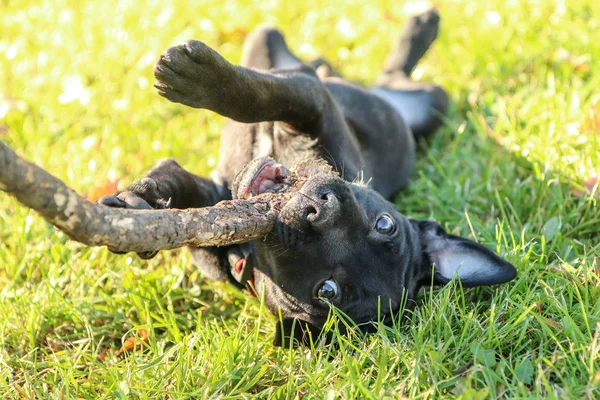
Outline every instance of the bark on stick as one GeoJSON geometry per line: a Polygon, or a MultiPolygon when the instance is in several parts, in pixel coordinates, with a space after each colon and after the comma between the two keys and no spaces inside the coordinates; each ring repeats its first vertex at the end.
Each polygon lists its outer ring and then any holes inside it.
{"type": "Polygon", "coordinates": [[[248,200],[238,200],[224,201],[212,207],[182,210],[138,210],[113,208],[87,201],[60,180],[41,168],[22,159],[4,142],[0,140],[0,189],[15,197],[18,201],[36,211],[72,239],[89,246],[106,246],[111,250],[121,252],[145,252],[177,248],[188,245],[203,246],[218,246],[246,242],[265,237],[272,229],[277,212],[287,194],[266,193],[248,200]]]}

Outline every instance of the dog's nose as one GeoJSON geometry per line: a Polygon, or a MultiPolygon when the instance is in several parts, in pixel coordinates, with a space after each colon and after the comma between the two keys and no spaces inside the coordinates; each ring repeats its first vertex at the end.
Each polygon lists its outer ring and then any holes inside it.
{"type": "Polygon", "coordinates": [[[339,201],[334,192],[328,189],[324,189],[322,190],[318,190],[312,195],[307,196],[303,209],[303,214],[307,222],[314,227],[321,227],[331,223],[333,219],[339,210],[339,201]]]}

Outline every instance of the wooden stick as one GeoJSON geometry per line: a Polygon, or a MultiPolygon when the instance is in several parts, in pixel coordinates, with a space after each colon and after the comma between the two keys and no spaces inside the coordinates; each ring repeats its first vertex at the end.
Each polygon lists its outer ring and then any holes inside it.
{"type": "Polygon", "coordinates": [[[19,157],[8,145],[0,140],[0,189],[16,198],[20,202],[36,211],[72,239],[89,246],[107,246],[111,251],[126,252],[145,252],[177,248],[188,245],[201,246],[222,246],[264,238],[273,228],[275,218],[284,201],[288,198],[286,194],[265,193],[248,200],[223,201],[212,207],[182,210],[138,210],[113,208],[87,201],[63,182],[43,169],[19,157]]]}

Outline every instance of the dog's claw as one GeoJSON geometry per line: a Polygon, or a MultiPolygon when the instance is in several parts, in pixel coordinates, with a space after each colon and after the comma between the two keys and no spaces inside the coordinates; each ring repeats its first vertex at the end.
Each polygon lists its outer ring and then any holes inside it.
{"type": "Polygon", "coordinates": [[[161,91],[166,91],[170,89],[168,86],[164,86],[159,84],[154,84],[153,86],[157,89],[161,91]]]}
{"type": "Polygon", "coordinates": [[[192,55],[192,51],[193,51],[191,47],[188,43],[184,43],[183,46],[183,47],[187,54],[191,56],[192,55]]]}
{"type": "Polygon", "coordinates": [[[114,195],[105,195],[100,198],[96,203],[101,204],[109,207],[118,208],[126,208],[126,204],[125,202],[114,195]]]}
{"type": "Polygon", "coordinates": [[[158,254],[158,251],[150,251],[146,252],[143,252],[137,253],[138,257],[139,257],[144,260],[148,260],[154,257],[158,254]]]}

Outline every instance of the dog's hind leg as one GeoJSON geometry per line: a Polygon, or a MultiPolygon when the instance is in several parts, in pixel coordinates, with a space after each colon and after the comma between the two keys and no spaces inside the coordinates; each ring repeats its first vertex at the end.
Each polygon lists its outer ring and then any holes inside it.
{"type": "Polygon", "coordinates": [[[426,12],[412,17],[407,23],[400,34],[397,45],[389,54],[385,62],[381,73],[376,82],[376,85],[381,86],[392,84],[395,80],[403,78],[408,78],[420,60],[431,46],[438,34],[440,18],[437,10],[434,8],[426,12]]]}
{"type": "Polygon", "coordinates": [[[321,80],[328,78],[342,78],[342,75],[335,70],[324,58],[320,57],[309,62],[308,65],[314,69],[321,80]]]}
{"type": "Polygon", "coordinates": [[[283,35],[280,31],[272,27],[263,25],[254,30],[245,40],[243,48],[241,65],[245,67],[265,70],[276,69],[294,69],[299,67],[304,63],[290,51],[283,35]]]}
{"type": "MultiPolygon", "coordinates": [[[[266,70],[279,69],[277,70],[296,69],[300,67],[304,64],[289,48],[282,33],[277,29],[264,24],[256,29],[245,39],[243,48],[241,65],[245,67],[266,70]]],[[[341,77],[331,66],[329,63],[322,58],[317,58],[305,64],[315,70],[320,79],[324,79],[330,77],[341,77]]]]}
{"type": "Polygon", "coordinates": [[[400,88],[396,87],[392,89],[385,87],[373,87],[372,92],[387,101],[402,117],[413,133],[415,137],[425,137],[435,132],[443,123],[443,117],[446,115],[448,107],[448,97],[445,91],[439,86],[407,80],[400,88]]]}
{"type": "Polygon", "coordinates": [[[410,19],[400,35],[398,45],[391,51],[373,88],[373,92],[388,101],[404,119],[416,137],[429,135],[439,128],[443,122],[442,118],[446,114],[448,105],[448,98],[446,93],[441,87],[426,83],[417,82],[410,79],[410,75],[419,61],[434,41],[438,34],[440,18],[436,9],[432,9],[410,19]]]}

